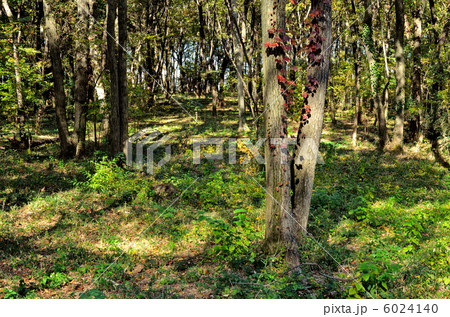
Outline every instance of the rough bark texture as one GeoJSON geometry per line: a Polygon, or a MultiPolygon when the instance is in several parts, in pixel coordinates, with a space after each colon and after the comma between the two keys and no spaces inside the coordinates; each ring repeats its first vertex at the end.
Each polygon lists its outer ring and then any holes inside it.
{"type": "Polygon", "coordinates": [[[64,70],[62,64],[59,43],[59,38],[56,29],[56,24],[50,10],[47,0],[43,1],[44,12],[46,23],[46,32],[47,36],[49,53],[52,67],[54,90],[54,95],[55,107],[58,131],[61,147],[61,155],[64,157],[68,157],[71,153],[71,146],[69,137],[69,133],[66,115],[66,97],[64,89],[64,70]]]}
{"type": "Polygon", "coordinates": [[[396,21],[395,44],[396,70],[396,89],[395,93],[396,113],[394,132],[392,144],[393,149],[402,149],[403,145],[404,119],[405,95],[405,67],[404,44],[404,33],[405,25],[403,0],[395,0],[396,21]]]}
{"type": "Polygon", "coordinates": [[[127,52],[125,51],[127,46],[127,0],[110,0],[108,3],[107,28],[109,34],[107,43],[108,47],[107,54],[108,67],[110,75],[111,91],[110,97],[111,103],[110,133],[111,143],[111,154],[115,155],[123,151],[124,144],[128,137],[128,96],[127,73],[127,52]],[[118,17],[118,48],[116,53],[116,39],[111,36],[115,36],[115,24],[116,16],[118,17]],[[118,8],[119,14],[115,15],[118,8]]]}
{"type": "Polygon", "coordinates": [[[331,1],[312,0],[311,10],[320,9],[324,14],[324,20],[321,26],[321,36],[325,39],[322,45],[323,49],[321,53],[323,57],[323,61],[319,64],[316,64],[309,69],[307,75],[318,80],[318,86],[316,92],[308,94],[307,101],[311,108],[311,115],[307,122],[299,127],[296,150],[294,160],[294,171],[295,179],[294,183],[293,212],[298,233],[306,234],[307,230],[307,226],[310,208],[317,156],[317,151],[319,147],[323,123],[324,108],[329,74],[330,62],[331,30],[332,25],[331,6],[331,1]],[[303,152],[309,154],[309,157],[302,157],[303,152]]]}
{"type": "MultiPolygon", "coordinates": [[[[352,49],[354,64],[355,88],[355,110],[353,126],[352,137],[352,143],[353,147],[357,147],[358,129],[358,125],[361,121],[361,105],[360,100],[361,102],[360,93],[360,50],[358,46],[359,35],[359,31],[358,24],[354,23],[351,27],[352,35],[353,39],[352,44],[352,49]]],[[[352,12],[356,17],[356,10],[355,1],[351,0],[352,12]]]]}
{"type": "MultiPolygon", "coordinates": [[[[282,121],[282,115],[286,115],[283,105],[283,98],[278,98],[280,89],[277,79],[278,72],[275,60],[277,56],[275,52],[271,49],[263,46],[263,75],[264,79],[263,90],[265,136],[266,136],[265,146],[266,190],[267,189],[265,219],[266,224],[265,233],[265,249],[272,253],[282,246],[281,222],[281,218],[283,211],[281,207],[283,190],[280,191],[279,185],[282,184],[282,175],[281,156],[280,145],[272,148],[270,142],[271,137],[278,139],[283,132],[282,121]]],[[[262,24],[262,43],[271,40],[267,31],[271,28],[271,19],[270,12],[274,12],[277,22],[280,23],[279,15],[280,4],[274,10],[274,5],[279,2],[275,0],[261,0],[262,24]]],[[[279,23],[276,27],[280,28],[279,23]]]]}
{"type": "Polygon", "coordinates": [[[110,129],[111,155],[115,155],[121,151],[120,142],[121,135],[120,132],[120,119],[119,96],[118,71],[116,55],[116,47],[115,38],[111,37],[115,35],[115,25],[117,5],[117,0],[108,0],[107,19],[107,31],[109,34],[107,38],[107,59],[110,81],[110,102],[111,106],[110,129]]]}
{"type": "Polygon", "coordinates": [[[381,101],[380,94],[380,77],[381,73],[377,65],[378,63],[374,40],[373,41],[372,16],[372,2],[369,0],[364,0],[365,8],[363,38],[368,62],[371,81],[371,86],[372,94],[377,113],[377,117],[379,140],[379,148],[383,150],[389,141],[386,124],[386,117],[385,110],[381,101]]]}
{"type": "MultiPolygon", "coordinates": [[[[234,33],[233,41],[234,49],[234,57],[236,66],[236,70],[238,77],[237,89],[238,93],[239,124],[239,131],[243,131],[248,130],[245,120],[245,110],[244,87],[243,74],[244,54],[243,52],[244,48],[241,44],[240,37],[241,39],[240,31],[238,27],[238,22],[239,20],[237,15],[236,0],[231,0],[231,10],[232,18],[237,23],[233,23],[234,33]]],[[[245,23],[242,23],[241,26],[243,34],[245,31],[245,23]]]]}
{"type": "MultiPolygon", "coordinates": [[[[299,264],[298,245],[301,234],[306,234],[306,230],[310,208],[317,156],[322,128],[330,64],[331,26],[331,1],[314,0],[312,4],[312,10],[318,10],[324,14],[320,24],[320,36],[324,38],[321,51],[316,52],[324,59],[320,62],[313,62],[307,73],[309,80],[317,80],[317,90],[308,94],[307,102],[311,110],[309,118],[300,125],[294,155],[295,162],[288,160],[289,152],[287,144],[287,114],[284,106],[285,100],[279,96],[280,86],[277,78],[286,65],[275,62],[275,58],[282,59],[284,52],[279,48],[263,48],[263,73],[264,79],[263,92],[266,142],[265,147],[266,171],[266,218],[265,247],[271,253],[281,248],[286,251],[286,261],[289,266],[295,267],[299,264]],[[274,144],[274,140],[278,140],[278,144],[274,144]]],[[[263,43],[270,42],[272,36],[266,31],[273,26],[270,23],[272,17],[276,22],[275,29],[285,29],[285,1],[263,0],[262,5],[262,17],[263,43]],[[273,9],[273,16],[269,14],[273,9]]]]}
{"type": "Polygon", "coordinates": [[[73,140],[76,150],[76,157],[80,156],[84,150],[86,135],[86,116],[88,101],[89,69],[88,70],[89,56],[89,17],[88,13],[89,11],[88,0],[77,0],[77,9],[79,21],[77,25],[76,62],[74,90],[74,104],[75,110],[73,140]]]}
{"type": "Polygon", "coordinates": [[[412,11],[414,31],[413,38],[413,63],[412,86],[412,98],[415,103],[416,111],[409,123],[410,138],[414,141],[418,142],[421,138],[421,114],[422,92],[422,76],[421,49],[422,27],[422,18],[426,4],[426,0],[420,0],[414,5],[416,6],[412,11]]]}
{"type": "Polygon", "coordinates": [[[119,34],[118,65],[118,75],[119,97],[120,132],[120,142],[118,145],[119,151],[123,150],[125,143],[128,138],[128,94],[127,71],[127,54],[126,50],[128,41],[127,24],[127,0],[119,0],[118,9],[118,30],[119,34]]]}

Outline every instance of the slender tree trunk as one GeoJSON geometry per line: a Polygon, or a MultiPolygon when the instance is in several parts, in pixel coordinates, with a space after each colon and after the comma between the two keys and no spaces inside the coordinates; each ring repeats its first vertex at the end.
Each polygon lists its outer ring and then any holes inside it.
{"type": "Polygon", "coordinates": [[[422,92],[422,67],[421,58],[422,54],[421,49],[422,27],[422,19],[427,0],[420,0],[415,3],[415,7],[412,12],[414,29],[413,42],[413,63],[412,86],[412,99],[414,100],[416,112],[413,116],[409,123],[409,127],[411,139],[416,142],[420,141],[423,137],[421,130],[422,92]]]}
{"type": "MultiPolygon", "coordinates": [[[[246,49],[241,45],[239,32],[240,32],[239,28],[237,27],[237,23],[233,23],[234,33],[233,41],[234,45],[234,56],[236,67],[236,71],[238,74],[238,81],[237,85],[238,97],[239,121],[239,131],[248,131],[248,127],[245,121],[245,104],[244,93],[243,70],[244,58],[243,53],[243,49],[246,49]]],[[[236,0],[231,0],[231,11],[232,15],[231,19],[234,19],[235,22],[239,21],[237,14],[237,9],[236,0]]],[[[245,23],[241,24],[242,32],[245,33],[245,23]]]]}
{"type": "Polygon", "coordinates": [[[204,0],[197,0],[197,4],[199,19],[199,24],[200,46],[199,58],[200,58],[199,64],[200,66],[198,76],[198,83],[199,87],[198,92],[199,96],[204,94],[204,81],[201,76],[205,71],[206,53],[206,46],[205,25],[203,13],[203,4],[204,0]]]}
{"type": "Polygon", "coordinates": [[[331,86],[330,92],[329,101],[331,116],[331,120],[332,126],[336,126],[336,113],[334,96],[333,83],[333,79],[331,75],[330,74],[329,82],[330,88],[331,86]]]}
{"type": "Polygon", "coordinates": [[[117,4],[117,0],[108,0],[107,19],[107,30],[108,34],[107,41],[107,59],[110,81],[110,101],[111,105],[110,128],[111,155],[116,155],[121,151],[120,114],[119,88],[118,71],[116,52],[116,47],[115,38],[111,38],[115,35],[115,27],[117,4]]]}
{"type": "Polygon", "coordinates": [[[89,60],[89,24],[90,22],[88,13],[89,13],[88,0],[77,0],[77,4],[79,21],[77,25],[76,62],[74,92],[74,100],[75,112],[74,121],[73,140],[76,151],[75,156],[78,157],[83,153],[85,147],[86,135],[86,116],[88,104],[89,74],[89,70],[88,66],[89,60]]]}
{"type": "Polygon", "coordinates": [[[359,119],[360,114],[361,110],[360,97],[360,71],[359,52],[356,40],[353,43],[354,68],[355,84],[355,111],[353,125],[352,141],[353,147],[357,147],[357,139],[359,119]]]}
{"type": "Polygon", "coordinates": [[[372,9],[372,2],[369,0],[364,0],[365,8],[363,38],[368,62],[371,81],[371,86],[372,94],[377,113],[377,117],[379,140],[379,149],[384,150],[389,140],[387,131],[385,111],[380,98],[380,72],[377,65],[378,63],[373,35],[372,23],[373,18],[372,9]]]}
{"type": "Polygon", "coordinates": [[[217,108],[219,104],[219,100],[218,83],[216,77],[218,77],[214,74],[211,76],[210,76],[212,100],[212,115],[214,118],[217,117],[217,108]]]}
{"type": "MultiPolygon", "coordinates": [[[[17,116],[16,121],[18,125],[19,134],[21,145],[25,147],[28,140],[25,131],[25,112],[23,100],[22,87],[22,80],[20,70],[20,63],[18,47],[19,47],[21,39],[21,30],[18,26],[18,30],[13,33],[13,53],[14,67],[16,86],[17,108],[17,116]]],[[[14,25],[14,17],[10,8],[8,4],[7,0],[2,0],[2,4],[6,14],[10,22],[14,25]]],[[[20,17],[18,14],[18,18],[20,17]]]]}
{"type": "Polygon", "coordinates": [[[127,71],[127,53],[126,51],[128,43],[127,22],[127,0],[119,0],[118,7],[118,37],[119,41],[118,58],[118,76],[119,98],[120,131],[120,144],[118,144],[119,151],[123,150],[125,143],[128,138],[128,94],[127,71]]]}
{"type": "Polygon", "coordinates": [[[56,25],[47,0],[43,0],[44,13],[46,21],[46,29],[49,52],[52,68],[54,87],[54,94],[56,117],[59,136],[61,147],[61,154],[63,157],[67,157],[71,155],[72,149],[69,136],[69,133],[66,115],[66,97],[64,89],[64,70],[62,65],[60,48],[59,45],[59,38],[57,34],[56,25]]]}
{"type": "Polygon", "coordinates": [[[394,131],[394,135],[392,143],[392,148],[395,149],[397,148],[401,150],[403,146],[404,122],[405,92],[405,67],[404,44],[404,31],[405,25],[403,0],[395,0],[396,21],[395,44],[396,70],[396,94],[395,98],[396,106],[396,115],[394,131]]]}
{"type": "Polygon", "coordinates": [[[224,95],[225,77],[227,66],[228,68],[229,60],[225,53],[222,58],[220,74],[219,85],[219,104],[222,109],[225,105],[224,95]]]}

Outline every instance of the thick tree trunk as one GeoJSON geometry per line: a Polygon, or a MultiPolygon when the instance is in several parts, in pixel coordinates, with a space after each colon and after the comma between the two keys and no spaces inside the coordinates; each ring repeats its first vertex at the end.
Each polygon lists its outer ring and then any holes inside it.
{"type": "Polygon", "coordinates": [[[392,143],[392,148],[401,150],[403,146],[404,122],[405,92],[405,67],[404,44],[404,28],[405,23],[404,14],[404,5],[403,0],[395,0],[396,21],[395,44],[396,70],[396,93],[395,97],[396,109],[396,115],[394,131],[394,135],[392,143]]]}
{"type": "Polygon", "coordinates": [[[73,139],[74,145],[76,149],[75,157],[79,157],[84,152],[86,137],[86,116],[88,104],[89,66],[88,68],[89,58],[89,24],[90,22],[88,13],[89,13],[88,0],[77,0],[77,9],[79,20],[77,32],[76,55],[75,83],[74,86],[74,105],[75,109],[73,139]]]}
{"type": "Polygon", "coordinates": [[[293,213],[297,227],[299,233],[306,234],[315,173],[315,169],[323,124],[324,107],[326,96],[330,65],[330,53],[332,25],[331,5],[331,1],[317,0],[311,1],[311,12],[317,9],[323,12],[324,19],[320,26],[320,36],[324,38],[322,45],[323,50],[321,52],[323,59],[319,64],[315,63],[307,72],[308,77],[317,81],[317,88],[315,93],[308,92],[307,103],[310,107],[310,115],[308,119],[300,124],[297,140],[297,144],[294,159],[294,171],[295,179],[293,183],[294,190],[293,205],[293,213]]]}
{"type": "MultiPolygon", "coordinates": [[[[266,138],[265,142],[266,194],[265,229],[265,241],[264,246],[269,252],[274,253],[278,250],[285,247],[286,240],[283,234],[283,220],[292,215],[289,203],[289,193],[287,196],[285,191],[290,191],[290,181],[286,187],[285,179],[289,170],[287,163],[282,166],[281,157],[282,154],[280,145],[274,145],[272,138],[286,138],[286,112],[283,98],[279,98],[280,90],[277,77],[280,73],[277,69],[276,58],[283,58],[278,50],[269,48],[263,47],[263,74],[264,80],[263,91],[265,133],[266,138]]],[[[285,10],[285,1],[269,0],[261,0],[262,24],[262,42],[272,41],[273,35],[269,35],[268,30],[272,27],[271,22],[276,19],[276,29],[284,28],[285,10]],[[273,10],[273,16],[270,14],[273,10]]]]}
{"type": "Polygon", "coordinates": [[[387,131],[385,110],[382,104],[380,96],[380,72],[378,68],[378,63],[373,35],[372,22],[372,2],[369,0],[364,0],[365,9],[363,37],[369,68],[372,94],[377,113],[377,117],[379,140],[379,149],[384,150],[389,140],[387,131]]]}
{"type": "Polygon", "coordinates": [[[59,38],[56,29],[56,24],[50,10],[47,0],[43,0],[44,13],[46,21],[46,29],[49,52],[52,68],[54,87],[54,95],[57,124],[61,148],[61,154],[63,157],[67,157],[71,155],[72,147],[70,143],[68,125],[66,115],[66,97],[64,89],[64,70],[62,64],[59,43],[59,38]]]}

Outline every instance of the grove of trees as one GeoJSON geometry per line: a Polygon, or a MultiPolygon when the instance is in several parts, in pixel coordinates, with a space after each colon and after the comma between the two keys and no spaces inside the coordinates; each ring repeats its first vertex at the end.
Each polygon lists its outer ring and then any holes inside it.
{"type": "MultiPolygon", "coordinates": [[[[0,15],[0,133],[7,136],[9,148],[30,152],[46,143],[59,145],[57,156],[64,160],[81,161],[92,158],[97,151],[104,151],[110,158],[121,157],[127,139],[142,127],[139,123],[149,114],[158,123],[158,115],[175,114],[193,126],[210,125],[215,129],[224,117],[236,126],[238,135],[252,139],[265,138],[264,151],[265,165],[259,168],[265,176],[264,253],[281,255],[290,270],[298,269],[302,263],[299,249],[306,243],[317,165],[317,156],[325,120],[332,130],[349,129],[346,139],[354,151],[361,150],[365,141],[377,146],[374,153],[400,155],[429,143],[429,157],[445,168],[449,168],[450,134],[450,48],[449,44],[450,5],[443,0],[92,0],[2,0],[0,15]]],[[[180,147],[189,141],[179,138],[180,147]]]]}

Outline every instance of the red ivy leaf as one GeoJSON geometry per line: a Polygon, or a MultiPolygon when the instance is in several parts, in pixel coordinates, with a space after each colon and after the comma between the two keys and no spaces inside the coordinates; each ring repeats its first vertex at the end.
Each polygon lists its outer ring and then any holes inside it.
{"type": "Polygon", "coordinates": [[[306,91],[302,93],[302,97],[305,98],[307,98],[308,95],[306,91]]]}
{"type": "Polygon", "coordinates": [[[264,44],[265,47],[270,47],[271,43],[268,41],[267,40],[264,44]]]}
{"type": "Polygon", "coordinates": [[[277,78],[281,83],[285,83],[286,81],[286,80],[283,76],[278,74],[277,77],[277,78]]]}
{"type": "Polygon", "coordinates": [[[295,82],[293,81],[288,81],[288,84],[291,86],[295,86],[295,82]]]}
{"type": "Polygon", "coordinates": [[[289,1],[293,4],[292,5],[296,6],[298,3],[298,1],[296,0],[291,0],[289,1]]]}
{"type": "Polygon", "coordinates": [[[286,62],[290,62],[290,58],[288,57],[283,57],[283,60],[286,62]]]}
{"type": "Polygon", "coordinates": [[[295,72],[299,71],[298,70],[298,67],[296,66],[292,66],[292,70],[295,72]]]}

